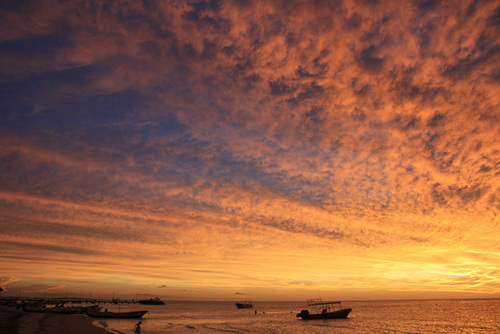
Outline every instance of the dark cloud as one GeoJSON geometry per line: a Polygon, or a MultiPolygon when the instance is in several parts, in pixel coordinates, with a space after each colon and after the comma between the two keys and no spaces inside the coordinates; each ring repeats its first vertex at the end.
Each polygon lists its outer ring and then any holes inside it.
{"type": "Polygon", "coordinates": [[[401,131],[406,132],[410,130],[418,128],[420,124],[420,120],[413,115],[396,115],[394,119],[391,121],[391,125],[401,131]]]}
{"type": "MultiPolygon", "coordinates": [[[[59,32],[43,35],[32,35],[27,38],[7,41],[0,43],[0,54],[4,57],[14,57],[19,58],[38,57],[43,56],[49,59],[53,57],[64,48],[68,48],[72,46],[72,38],[65,33],[59,32]]],[[[65,31],[68,27],[62,27],[60,31],[65,31]]]]}
{"type": "Polygon", "coordinates": [[[445,194],[441,186],[441,184],[437,183],[432,186],[432,190],[431,194],[433,201],[442,206],[444,206],[448,203],[445,197],[445,194]]]}
{"type": "Polygon", "coordinates": [[[476,202],[481,199],[484,195],[488,193],[489,186],[482,186],[478,184],[473,185],[461,187],[455,186],[450,187],[450,191],[454,193],[461,199],[464,204],[468,204],[476,202]]]}
{"type": "Polygon", "coordinates": [[[18,10],[28,5],[33,1],[29,0],[18,0],[20,1],[14,0],[5,0],[7,1],[2,1],[0,4],[0,8],[4,10],[18,10]]]}
{"type": "MultiPolygon", "coordinates": [[[[500,44],[493,44],[493,46],[489,43],[495,43],[490,40],[483,42],[482,40],[478,40],[478,44],[480,44],[476,50],[479,48],[488,48],[478,56],[472,55],[468,55],[458,60],[456,63],[447,65],[442,75],[448,76],[455,79],[463,80],[471,76],[473,72],[477,71],[493,61],[500,53],[500,44]],[[487,46],[481,46],[483,45],[489,45],[487,46]]],[[[485,73],[489,76],[495,76],[492,69],[492,72],[485,73]]]]}
{"type": "Polygon", "coordinates": [[[413,3],[417,8],[419,10],[424,12],[434,10],[436,9],[440,2],[440,0],[415,0],[417,1],[413,1],[413,3]]]}
{"type": "Polygon", "coordinates": [[[369,71],[375,72],[379,72],[383,70],[384,64],[384,58],[377,55],[377,48],[373,45],[366,48],[362,49],[359,53],[356,58],[358,63],[362,69],[369,71]]]}
{"type": "Polygon", "coordinates": [[[304,117],[309,121],[316,125],[321,124],[323,124],[325,120],[322,116],[322,109],[317,107],[313,108],[304,114],[304,117]]]}
{"type": "Polygon", "coordinates": [[[347,29],[348,30],[355,30],[359,28],[361,24],[362,20],[362,18],[359,14],[355,12],[350,17],[345,19],[345,21],[344,25],[347,29]]]}
{"type": "Polygon", "coordinates": [[[269,85],[271,89],[271,94],[276,96],[287,95],[296,91],[296,88],[289,86],[283,79],[281,80],[274,81],[269,83],[269,85]]]}
{"type": "Polygon", "coordinates": [[[345,238],[347,236],[345,234],[338,231],[328,229],[319,227],[315,227],[292,220],[278,221],[274,219],[262,218],[261,223],[266,226],[278,229],[283,231],[302,234],[309,234],[321,238],[332,239],[332,240],[345,238]]]}
{"type": "Polygon", "coordinates": [[[324,92],[325,91],[324,87],[323,87],[315,82],[310,83],[312,84],[305,85],[299,88],[297,88],[298,94],[295,94],[293,97],[289,98],[287,102],[291,105],[297,106],[301,104],[303,102],[311,99],[320,97],[324,92]]]}
{"type": "Polygon", "coordinates": [[[429,120],[427,125],[432,128],[435,128],[441,125],[442,125],[446,118],[444,114],[438,112],[429,120]]]}
{"type": "Polygon", "coordinates": [[[216,18],[215,16],[220,9],[219,1],[213,0],[211,1],[206,1],[194,2],[190,4],[191,10],[185,12],[184,17],[186,20],[195,22],[202,28],[211,28],[219,32],[227,32],[230,28],[230,23],[228,20],[220,18],[221,17],[216,18]]]}
{"type": "MultiPolygon", "coordinates": [[[[488,23],[493,26],[497,26],[500,25],[500,6],[498,6],[491,16],[489,18],[488,23]]],[[[472,3],[475,4],[477,3],[472,3]]],[[[471,6],[472,8],[472,5],[471,6]]]]}
{"type": "Polygon", "coordinates": [[[99,255],[101,252],[95,250],[91,250],[77,247],[66,246],[54,245],[39,243],[21,243],[17,242],[3,241],[2,243],[6,246],[16,247],[14,248],[28,249],[32,251],[44,252],[45,251],[53,253],[62,254],[69,254],[90,256],[93,255],[99,255]]]}
{"type": "Polygon", "coordinates": [[[482,165],[481,166],[479,172],[489,172],[492,168],[490,166],[482,165]]]}

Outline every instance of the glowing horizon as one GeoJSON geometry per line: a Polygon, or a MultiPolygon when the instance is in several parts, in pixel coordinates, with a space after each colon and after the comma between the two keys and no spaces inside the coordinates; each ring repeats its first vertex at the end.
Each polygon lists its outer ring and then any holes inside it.
{"type": "Polygon", "coordinates": [[[6,4],[0,10],[4,28],[0,33],[1,90],[0,135],[0,213],[3,296],[57,294],[105,296],[145,295],[176,299],[229,299],[294,300],[321,296],[334,299],[379,299],[448,297],[500,297],[500,172],[499,5],[494,2],[298,1],[146,1],[122,4],[99,1],[77,3],[52,0],[6,4]]]}

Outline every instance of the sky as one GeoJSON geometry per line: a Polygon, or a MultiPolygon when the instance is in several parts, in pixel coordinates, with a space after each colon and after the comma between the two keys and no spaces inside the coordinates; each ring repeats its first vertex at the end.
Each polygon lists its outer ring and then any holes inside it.
{"type": "Polygon", "coordinates": [[[154,296],[175,300],[262,300],[439,298],[500,297],[500,34],[500,1],[299,0],[143,1],[26,1],[8,0],[0,2],[0,239],[2,296],[68,295],[101,297],[154,296]]]}

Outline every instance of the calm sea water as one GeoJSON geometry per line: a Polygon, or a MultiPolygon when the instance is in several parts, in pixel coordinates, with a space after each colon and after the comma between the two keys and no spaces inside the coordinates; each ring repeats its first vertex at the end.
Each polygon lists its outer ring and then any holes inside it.
{"type": "MultiPolygon", "coordinates": [[[[484,300],[426,300],[382,301],[362,301],[342,302],[343,307],[349,307],[353,309],[348,319],[314,320],[304,321],[294,316],[301,310],[307,308],[304,302],[254,302],[254,309],[237,309],[233,302],[169,302],[161,306],[137,305],[107,306],[108,310],[149,310],[142,320],[143,333],[157,334],[162,333],[274,333],[308,333],[312,334],[333,333],[413,333],[479,333],[496,334],[500,333],[500,299],[488,299],[484,300]],[[256,308],[258,315],[254,314],[256,308]]],[[[117,333],[133,333],[133,328],[138,319],[101,319],[94,321],[95,324],[117,333]]]]}

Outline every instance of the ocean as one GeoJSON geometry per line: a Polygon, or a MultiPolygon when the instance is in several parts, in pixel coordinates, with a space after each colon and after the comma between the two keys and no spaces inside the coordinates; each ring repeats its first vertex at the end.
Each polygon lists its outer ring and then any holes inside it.
{"type": "MultiPolygon", "coordinates": [[[[313,320],[301,320],[295,315],[307,307],[305,302],[262,302],[254,301],[254,309],[237,309],[234,302],[206,302],[166,301],[166,305],[138,305],[131,304],[103,306],[111,311],[144,310],[150,311],[142,318],[142,333],[154,334],[167,333],[259,333],[263,334],[280,333],[286,334],[303,333],[313,334],[332,333],[355,334],[370,333],[469,333],[500,334],[500,299],[465,299],[461,300],[410,300],[388,301],[342,301],[342,307],[354,309],[347,319],[313,320]]],[[[94,324],[116,333],[133,333],[134,325],[140,320],[134,319],[95,319],[94,324]]]]}

